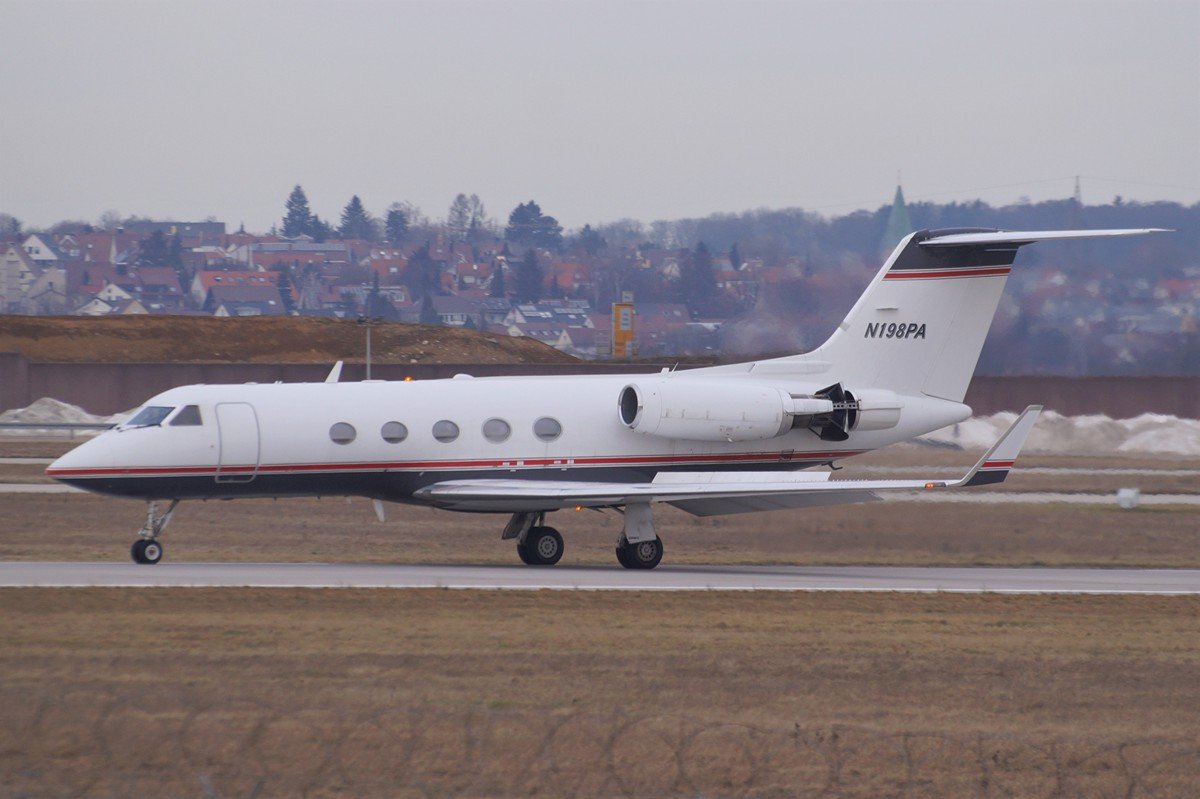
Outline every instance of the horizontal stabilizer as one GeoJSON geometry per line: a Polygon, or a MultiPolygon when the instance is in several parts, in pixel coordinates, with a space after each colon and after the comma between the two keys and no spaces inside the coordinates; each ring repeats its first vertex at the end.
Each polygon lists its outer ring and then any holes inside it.
{"type": "Polygon", "coordinates": [[[918,243],[923,247],[982,246],[997,244],[1012,244],[1021,245],[1041,241],[1134,236],[1160,232],[1172,232],[1166,229],[1109,229],[1105,230],[1010,231],[999,231],[960,233],[949,233],[941,236],[935,231],[927,238],[918,243]]]}

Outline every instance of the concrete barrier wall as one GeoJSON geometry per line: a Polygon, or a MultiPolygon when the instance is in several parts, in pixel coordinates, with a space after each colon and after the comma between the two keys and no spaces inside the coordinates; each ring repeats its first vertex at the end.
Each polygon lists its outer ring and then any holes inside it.
{"type": "MultiPolygon", "coordinates": [[[[0,353],[0,411],[26,406],[42,397],[50,397],[79,406],[92,413],[105,415],[132,409],[159,392],[181,385],[196,384],[299,382],[320,382],[326,378],[333,364],[173,363],[50,363],[29,361],[19,354],[0,353]]],[[[420,365],[372,364],[372,378],[388,380],[449,378],[461,372],[481,377],[514,374],[537,374],[556,375],[649,372],[659,371],[661,364],[594,364],[582,362],[577,364],[434,364],[420,365]]],[[[365,379],[365,365],[345,364],[341,378],[344,382],[365,379]]]]}
{"type": "MultiPolygon", "coordinates": [[[[133,363],[34,363],[17,354],[0,352],[0,410],[23,407],[42,397],[51,397],[80,406],[93,413],[109,414],[131,409],[157,393],[175,386],[198,383],[293,382],[324,380],[331,366],[324,364],[243,364],[133,363]]],[[[1035,403],[1068,415],[1103,414],[1116,418],[1126,418],[1149,412],[1200,419],[1200,376],[1140,377],[1037,377],[975,377],[965,400],[979,415],[1021,408],[1035,403]]],[[[372,378],[391,380],[444,378],[462,372],[482,377],[509,374],[544,374],[551,375],[656,372],[666,364],[582,364],[373,365],[372,378]]],[[[352,382],[363,379],[365,370],[362,364],[346,364],[341,379],[352,382]]]]}
{"type": "Polygon", "coordinates": [[[1200,376],[1091,377],[1018,376],[1014,377],[975,377],[964,401],[980,415],[1019,410],[1031,404],[1038,404],[1067,415],[1102,414],[1115,418],[1130,418],[1146,413],[1166,414],[1195,419],[1200,418],[1200,376]]]}

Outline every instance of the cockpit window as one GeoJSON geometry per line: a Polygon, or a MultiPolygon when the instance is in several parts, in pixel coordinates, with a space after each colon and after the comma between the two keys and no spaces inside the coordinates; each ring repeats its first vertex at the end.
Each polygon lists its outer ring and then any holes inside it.
{"type": "Polygon", "coordinates": [[[126,427],[140,427],[160,425],[165,418],[174,410],[174,406],[147,406],[142,409],[123,425],[126,427]]]}
{"type": "Polygon", "coordinates": [[[203,424],[201,414],[197,405],[186,405],[171,419],[170,426],[199,426],[203,424]]]}

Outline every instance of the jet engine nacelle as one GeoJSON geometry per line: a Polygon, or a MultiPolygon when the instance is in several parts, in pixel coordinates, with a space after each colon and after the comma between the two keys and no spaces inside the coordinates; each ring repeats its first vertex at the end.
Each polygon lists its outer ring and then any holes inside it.
{"type": "Polygon", "coordinates": [[[651,380],[626,385],[619,394],[618,407],[621,422],[638,433],[669,438],[701,441],[726,442],[764,440],[785,434],[791,430],[793,401],[787,392],[770,386],[684,379],[651,380]]]}
{"type": "Polygon", "coordinates": [[[867,389],[853,392],[853,397],[857,400],[858,406],[854,421],[850,429],[854,431],[868,431],[889,429],[895,427],[900,421],[902,402],[893,391],[879,389],[867,389]]]}

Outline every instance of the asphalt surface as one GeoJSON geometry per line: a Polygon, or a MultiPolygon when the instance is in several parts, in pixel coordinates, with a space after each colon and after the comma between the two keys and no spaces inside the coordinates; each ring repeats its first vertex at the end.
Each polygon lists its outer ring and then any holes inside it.
{"type": "Polygon", "coordinates": [[[1200,594],[1200,570],[1015,568],[731,566],[664,566],[652,571],[631,571],[618,567],[557,567],[284,563],[163,563],[152,566],[107,562],[0,562],[0,587],[195,587],[432,588],[528,590],[676,590],[858,591],[1141,594],[1200,594]]]}

